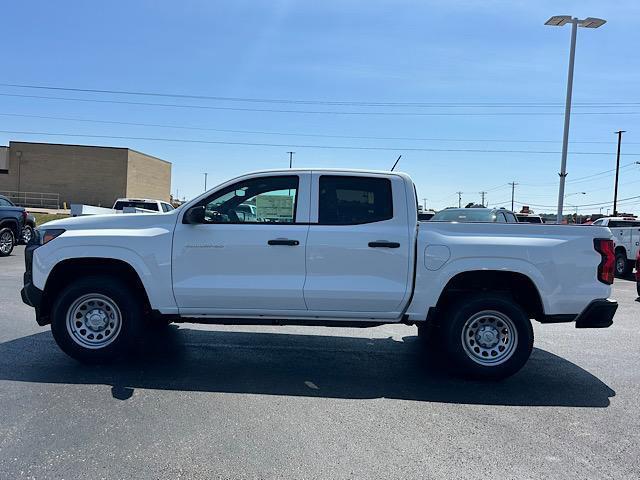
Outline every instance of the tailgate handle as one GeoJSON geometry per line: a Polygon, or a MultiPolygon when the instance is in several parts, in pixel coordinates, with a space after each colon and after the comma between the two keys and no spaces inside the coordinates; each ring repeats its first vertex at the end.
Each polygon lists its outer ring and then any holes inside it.
{"type": "Polygon", "coordinates": [[[273,240],[268,240],[268,245],[277,245],[294,246],[298,246],[300,242],[298,240],[282,239],[271,239],[273,240]]]}
{"type": "Polygon", "coordinates": [[[372,248],[398,248],[400,247],[400,243],[396,242],[384,241],[373,241],[368,243],[368,246],[372,248]]]}

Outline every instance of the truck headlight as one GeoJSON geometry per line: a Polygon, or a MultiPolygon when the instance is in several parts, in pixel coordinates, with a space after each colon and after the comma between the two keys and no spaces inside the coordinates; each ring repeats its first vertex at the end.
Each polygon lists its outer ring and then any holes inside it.
{"type": "Polygon", "coordinates": [[[37,240],[40,245],[43,245],[53,240],[65,232],[65,229],[40,229],[37,236],[37,240]]]}

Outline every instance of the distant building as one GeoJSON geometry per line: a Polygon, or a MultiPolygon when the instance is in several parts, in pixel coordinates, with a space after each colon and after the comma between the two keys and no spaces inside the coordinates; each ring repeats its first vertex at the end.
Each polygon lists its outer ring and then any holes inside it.
{"type": "Polygon", "coordinates": [[[79,203],[110,207],[118,197],[139,197],[170,201],[171,171],[171,163],[149,155],[126,148],[23,142],[10,142],[8,147],[0,147],[0,192],[27,206],[49,206],[57,197],[59,204],[79,203]]]}

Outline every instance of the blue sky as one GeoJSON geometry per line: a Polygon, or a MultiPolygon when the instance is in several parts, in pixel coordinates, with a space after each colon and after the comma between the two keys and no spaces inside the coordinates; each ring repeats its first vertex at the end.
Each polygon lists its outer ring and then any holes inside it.
{"type": "MultiPolygon", "coordinates": [[[[270,103],[96,94],[0,86],[0,130],[40,134],[0,133],[0,145],[16,140],[127,146],[174,162],[172,192],[189,198],[203,190],[203,172],[209,172],[209,186],[246,171],[288,166],[286,151],[295,149],[294,164],[301,167],[342,167],[388,169],[401,153],[400,169],[411,174],[428,206],[439,208],[457,204],[456,191],[463,191],[463,203],[478,200],[485,189],[489,205],[510,206],[510,181],[516,181],[516,204],[552,205],[556,204],[567,65],[570,29],[543,26],[548,17],[555,14],[602,17],[609,21],[600,30],[579,29],[573,102],[605,104],[575,107],[571,127],[571,141],[605,142],[570,144],[567,193],[588,192],[567,197],[568,204],[611,202],[614,174],[595,175],[615,167],[615,130],[624,129],[620,199],[640,195],[640,140],[640,31],[637,27],[640,5],[633,1],[447,1],[246,1],[220,2],[183,0],[179,2],[149,1],[73,2],[8,2],[3,8],[2,83],[243,98],[349,102],[410,103],[406,106],[377,106],[270,103]],[[189,105],[208,108],[167,107],[10,96],[5,94],[189,105]],[[495,107],[414,106],[418,103],[515,103],[521,106],[495,107]],[[305,113],[250,111],[240,109],[323,111],[343,113],[305,113]],[[272,143],[279,146],[234,145],[198,142],[272,143]],[[179,126],[184,128],[99,123],[95,121],[179,126]],[[187,141],[145,140],[107,137],[138,137],[187,141]]],[[[623,203],[620,209],[640,213],[640,201],[623,203]]],[[[598,205],[580,210],[598,212],[598,205]]],[[[538,211],[554,211],[545,207],[533,207],[538,211]]]]}

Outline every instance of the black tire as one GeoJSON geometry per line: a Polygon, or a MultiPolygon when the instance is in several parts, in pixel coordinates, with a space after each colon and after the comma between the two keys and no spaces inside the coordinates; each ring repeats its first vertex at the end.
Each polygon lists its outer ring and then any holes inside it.
{"type": "Polygon", "coordinates": [[[468,377],[483,379],[503,379],[516,373],[524,366],[531,354],[533,348],[534,334],[530,319],[523,309],[510,296],[487,293],[473,295],[468,298],[462,298],[451,305],[442,317],[442,339],[445,356],[455,372],[468,377]],[[482,346],[481,341],[490,341],[482,346]]]}
{"type": "Polygon", "coordinates": [[[21,242],[22,243],[26,245],[33,238],[34,234],[34,230],[32,226],[28,225],[26,225],[23,229],[22,233],[21,242]]]}
{"type": "Polygon", "coordinates": [[[0,228],[0,257],[2,257],[10,255],[15,247],[16,241],[13,231],[9,228],[0,228]]]}
{"type": "Polygon", "coordinates": [[[422,322],[417,324],[417,335],[420,343],[430,350],[439,349],[441,345],[440,336],[441,338],[441,332],[439,327],[432,322],[422,322]]]}
{"type": "Polygon", "coordinates": [[[76,360],[87,363],[103,363],[115,360],[130,352],[136,344],[144,326],[142,303],[128,285],[111,276],[88,276],[71,283],[58,294],[51,311],[51,328],[55,341],[64,352],[76,360]],[[98,323],[101,314],[107,323],[111,320],[107,315],[120,319],[118,324],[113,323],[98,327],[103,330],[92,330],[88,314],[98,310],[98,323]],[[94,342],[98,342],[100,333],[104,333],[104,342],[111,342],[102,346],[87,346],[94,342]],[[76,322],[67,321],[67,315],[74,311],[81,317],[76,318],[76,322]],[[88,307],[82,310],[83,302],[89,302],[88,307]],[[90,306],[92,298],[96,299],[94,306],[90,306]],[[109,308],[109,302],[117,308],[109,308]],[[94,339],[89,338],[95,332],[94,339]],[[102,299],[103,305],[99,306],[102,299]],[[109,330],[110,325],[114,330],[109,330]],[[79,301],[81,306],[77,307],[79,301]]]}
{"type": "Polygon", "coordinates": [[[615,272],[618,277],[626,277],[630,273],[632,264],[628,261],[625,253],[621,251],[616,253],[615,262],[615,272]]]}

